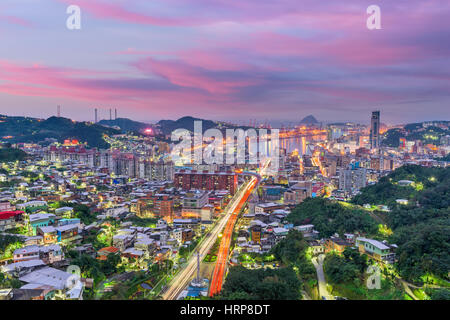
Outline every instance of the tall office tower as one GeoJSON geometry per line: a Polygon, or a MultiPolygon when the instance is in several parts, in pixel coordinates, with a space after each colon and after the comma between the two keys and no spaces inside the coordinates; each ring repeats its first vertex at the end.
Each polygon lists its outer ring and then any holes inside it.
{"type": "Polygon", "coordinates": [[[373,111],[372,113],[371,124],[370,135],[370,139],[371,149],[378,148],[380,147],[380,137],[379,133],[380,129],[380,111],[373,111]]]}
{"type": "Polygon", "coordinates": [[[115,118],[113,119],[117,120],[117,109],[115,109],[115,118]]]}
{"type": "Polygon", "coordinates": [[[110,116],[110,120],[112,120],[112,109],[109,109],[110,116]]]}
{"type": "Polygon", "coordinates": [[[98,110],[99,109],[95,108],[95,123],[99,122],[98,121],[98,110]]]}

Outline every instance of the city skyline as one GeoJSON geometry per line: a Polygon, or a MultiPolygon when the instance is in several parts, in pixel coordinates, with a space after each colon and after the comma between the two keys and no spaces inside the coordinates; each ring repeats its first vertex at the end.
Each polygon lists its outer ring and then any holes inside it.
{"type": "Polygon", "coordinates": [[[336,301],[335,309],[366,301],[377,302],[379,314],[385,311],[383,301],[412,305],[414,301],[450,301],[450,39],[450,0],[355,0],[339,1],[291,0],[1,0],[0,13],[0,301],[79,301],[84,304],[106,301],[140,301],[146,315],[162,310],[167,317],[250,318],[275,318],[300,305],[318,311],[315,301],[336,301]]]}
{"type": "Polygon", "coordinates": [[[118,108],[120,117],[150,122],[166,119],[175,119],[188,115],[200,118],[241,122],[250,119],[295,122],[312,113],[320,120],[367,122],[367,114],[374,110],[381,110],[383,122],[392,124],[436,120],[448,120],[450,116],[449,106],[448,27],[450,4],[441,0],[394,3],[380,0],[382,30],[368,30],[366,25],[368,1],[353,1],[344,7],[339,4],[313,1],[253,1],[237,4],[218,0],[198,1],[170,0],[171,6],[159,1],[148,3],[144,1],[57,0],[19,1],[4,0],[1,6],[0,35],[3,45],[0,50],[0,113],[46,118],[56,114],[56,106],[61,105],[63,116],[77,120],[92,121],[94,108],[99,108],[99,114],[106,113],[109,108],[118,108]],[[81,8],[81,30],[67,30],[67,7],[74,4],[81,8]]]}

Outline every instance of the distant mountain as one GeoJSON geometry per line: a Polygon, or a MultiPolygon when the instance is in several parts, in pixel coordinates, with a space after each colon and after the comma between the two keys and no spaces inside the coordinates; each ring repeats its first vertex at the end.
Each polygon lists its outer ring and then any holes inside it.
{"type": "Polygon", "coordinates": [[[319,123],[315,117],[311,115],[309,115],[307,116],[300,121],[301,124],[317,124],[319,123]]]}
{"type": "Polygon", "coordinates": [[[141,122],[134,121],[126,118],[118,118],[114,120],[102,120],[97,123],[100,125],[104,125],[110,127],[118,126],[123,131],[129,131],[138,132],[145,129],[149,127],[151,125],[141,122]]]}
{"type": "Polygon", "coordinates": [[[211,128],[215,128],[219,125],[215,122],[210,120],[206,120],[187,116],[174,121],[175,120],[162,120],[158,122],[158,126],[159,126],[163,134],[167,135],[172,133],[175,129],[186,129],[192,132],[194,131],[194,121],[202,121],[202,126],[203,132],[211,128]]]}
{"type": "Polygon", "coordinates": [[[108,148],[109,144],[102,138],[104,134],[112,135],[113,134],[119,134],[121,130],[118,130],[87,122],[76,122],[66,118],[58,117],[51,117],[46,120],[23,117],[14,117],[0,116],[0,137],[9,137],[3,139],[8,142],[12,143],[29,142],[36,142],[43,141],[47,138],[53,138],[60,142],[70,138],[79,140],[81,142],[87,142],[88,146],[100,148],[108,148]]]}

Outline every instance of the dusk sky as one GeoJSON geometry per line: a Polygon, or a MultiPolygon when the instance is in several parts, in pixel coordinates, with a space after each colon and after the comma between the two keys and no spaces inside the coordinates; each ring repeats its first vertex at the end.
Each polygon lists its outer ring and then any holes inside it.
{"type": "Polygon", "coordinates": [[[295,122],[310,114],[323,121],[357,121],[368,123],[371,110],[381,110],[382,122],[394,124],[430,120],[450,120],[450,0],[133,0],[0,0],[0,114],[46,118],[55,114],[57,104],[62,105],[62,116],[80,120],[93,120],[95,107],[99,108],[100,118],[109,118],[108,108],[117,108],[120,116],[142,121],[156,121],[189,115],[210,119],[248,123],[249,119],[295,122]],[[66,9],[71,3],[81,7],[81,30],[66,29],[66,9]],[[381,30],[367,30],[367,7],[373,4],[381,6],[381,30]]]}

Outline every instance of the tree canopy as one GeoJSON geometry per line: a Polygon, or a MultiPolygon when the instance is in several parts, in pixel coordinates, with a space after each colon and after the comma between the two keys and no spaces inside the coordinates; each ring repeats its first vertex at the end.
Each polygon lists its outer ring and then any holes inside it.
{"type": "Polygon", "coordinates": [[[241,266],[237,266],[231,268],[221,293],[218,299],[231,300],[297,300],[301,298],[300,289],[300,283],[293,269],[288,267],[277,269],[265,269],[249,270],[241,266]]]}
{"type": "Polygon", "coordinates": [[[340,234],[347,233],[352,233],[356,231],[372,234],[377,232],[377,225],[375,222],[365,210],[351,207],[347,207],[337,202],[322,198],[308,198],[300,204],[288,215],[287,220],[295,225],[309,224],[313,224],[316,230],[320,232],[321,237],[328,237],[332,235],[336,232],[340,234]]]}

